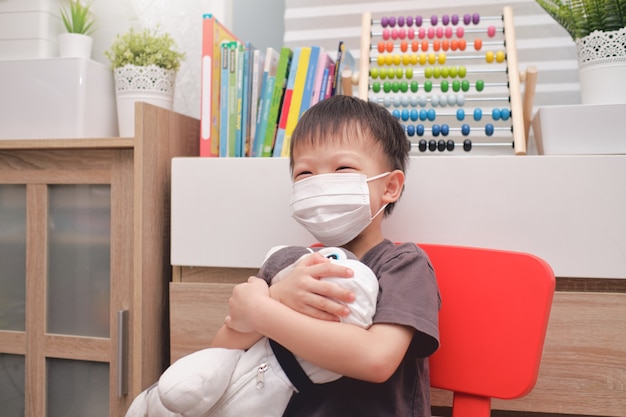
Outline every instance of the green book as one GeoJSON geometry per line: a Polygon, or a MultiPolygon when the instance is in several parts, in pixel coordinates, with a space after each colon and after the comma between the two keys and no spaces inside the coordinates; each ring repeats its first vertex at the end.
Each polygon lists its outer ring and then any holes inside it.
{"type": "Polygon", "coordinates": [[[268,157],[272,156],[272,151],[278,126],[278,122],[288,75],[293,53],[292,49],[284,46],[280,52],[275,82],[271,100],[266,131],[261,156],[268,157]]]}

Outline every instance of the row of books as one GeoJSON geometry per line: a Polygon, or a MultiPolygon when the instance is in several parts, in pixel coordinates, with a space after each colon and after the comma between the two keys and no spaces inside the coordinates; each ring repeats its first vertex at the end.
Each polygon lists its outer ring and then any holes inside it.
{"type": "Polygon", "coordinates": [[[238,39],[211,15],[205,15],[203,21],[203,40],[200,156],[238,157],[271,157],[288,156],[291,136],[299,119],[306,110],[319,101],[341,92],[341,75],[345,69],[355,69],[355,60],[340,41],[335,55],[317,46],[274,49],[270,47],[263,51],[256,48],[249,42],[244,42],[238,39]]]}

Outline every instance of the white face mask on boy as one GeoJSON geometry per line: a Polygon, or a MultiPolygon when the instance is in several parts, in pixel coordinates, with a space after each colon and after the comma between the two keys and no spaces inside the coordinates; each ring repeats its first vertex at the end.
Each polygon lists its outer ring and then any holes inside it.
{"type": "Polygon", "coordinates": [[[391,172],[386,172],[368,179],[364,174],[350,173],[335,173],[314,175],[293,183],[291,203],[292,217],[302,225],[320,242],[326,246],[341,246],[346,244],[357,236],[383,211],[387,204],[383,205],[374,216],[371,216],[368,182],[387,176],[391,172]]]}

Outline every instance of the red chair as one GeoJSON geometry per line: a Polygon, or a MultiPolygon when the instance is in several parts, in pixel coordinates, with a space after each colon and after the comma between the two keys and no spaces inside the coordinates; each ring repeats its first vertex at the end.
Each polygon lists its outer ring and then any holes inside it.
{"type": "Polygon", "coordinates": [[[474,248],[419,244],[429,255],[436,273],[442,300],[439,322],[440,328],[440,348],[430,359],[431,386],[454,392],[452,417],[489,417],[491,410],[491,398],[512,399],[522,397],[531,391],[536,382],[555,285],[554,275],[549,265],[541,259],[529,254],[474,248]]]}

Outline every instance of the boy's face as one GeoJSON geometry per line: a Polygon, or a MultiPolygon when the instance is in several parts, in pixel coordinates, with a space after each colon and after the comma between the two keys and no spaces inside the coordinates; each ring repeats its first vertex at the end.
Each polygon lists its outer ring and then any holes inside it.
{"type": "MultiPolygon", "coordinates": [[[[331,138],[320,143],[311,144],[305,141],[298,144],[293,151],[293,165],[292,178],[294,182],[298,181],[313,175],[336,173],[357,173],[362,174],[369,178],[389,171],[383,151],[379,143],[367,138],[339,138],[335,139],[331,138]]],[[[368,183],[370,192],[370,207],[372,212],[375,213],[383,206],[382,197],[385,187],[385,177],[368,183]]]]}

